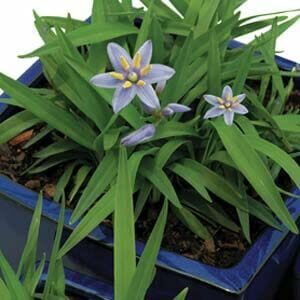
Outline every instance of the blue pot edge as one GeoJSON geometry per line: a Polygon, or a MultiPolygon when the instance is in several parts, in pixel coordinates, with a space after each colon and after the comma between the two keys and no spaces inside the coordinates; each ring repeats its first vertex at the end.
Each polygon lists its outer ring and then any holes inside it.
{"type": "MultiPolygon", "coordinates": [[[[229,269],[221,269],[206,265],[171,252],[162,249],[159,254],[157,264],[159,266],[206,283],[231,293],[238,294],[242,293],[247,287],[255,276],[288,234],[288,231],[283,225],[282,232],[269,228],[266,230],[246,254],[239,264],[229,269]],[[237,276],[239,269],[242,269],[244,274],[245,268],[241,268],[245,264],[246,269],[249,270],[249,266],[245,262],[252,252],[257,253],[251,251],[258,242],[264,239],[269,239],[270,244],[268,247],[264,247],[266,251],[263,256],[259,256],[259,260],[255,266],[241,282],[241,273],[237,276]],[[226,276],[220,278],[220,272],[226,276]]],[[[30,209],[34,209],[37,197],[37,194],[13,182],[4,176],[0,176],[0,192],[7,193],[10,197],[18,195],[18,200],[25,206],[30,209]],[[15,193],[17,189],[19,193],[15,193]],[[11,194],[9,191],[11,187],[11,194]]],[[[31,85],[42,73],[42,65],[38,59],[18,80],[27,85],[31,85]]],[[[113,244],[112,236],[109,230],[105,227],[101,226],[93,231],[88,238],[98,241],[112,248],[113,244]]],[[[43,214],[54,221],[58,221],[59,205],[44,198],[44,203],[43,214]]],[[[297,211],[293,215],[295,221],[300,215],[300,203],[297,207],[297,199],[291,198],[287,200],[287,205],[290,211],[297,211]]],[[[276,58],[278,64],[282,69],[289,70],[295,67],[296,63],[278,56],[276,58]]],[[[67,209],[65,223],[66,227],[73,229],[76,225],[70,226],[69,221],[72,211],[67,209]]],[[[231,41],[229,47],[234,48],[245,46],[237,41],[231,41]]],[[[137,241],[137,254],[140,255],[144,247],[143,243],[137,241]]],[[[0,104],[0,114],[4,112],[8,105],[0,104]]],[[[7,97],[7,95],[3,94],[0,97],[7,97]]],[[[300,194],[299,189],[294,192],[300,194]]]]}
{"type": "MultiPolygon", "coordinates": [[[[80,291],[88,296],[96,296],[104,300],[113,300],[113,287],[109,284],[104,281],[101,281],[97,278],[74,271],[67,268],[64,268],[65,279],[66,283],[66,288],[71,288],[80,291]]],[[[39,284],[43,286],[46,281],[49,264],[50,263],[46,262],[40,280],[39,284]]],[[[39,263],[37,261],[37,266],[39,263]]]]}

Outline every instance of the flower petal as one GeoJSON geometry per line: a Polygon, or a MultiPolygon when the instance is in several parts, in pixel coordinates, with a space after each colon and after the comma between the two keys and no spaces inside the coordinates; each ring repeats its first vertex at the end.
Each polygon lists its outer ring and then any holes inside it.
{"type": "Polygon", "coordinates": [[[167,66],[160,64],[153,64],[152,67],[151,71],[145,76],[144,75],[143,80],[149,84],[157,83],[161,81],[164,81],[169,79],[175,74],[175,70],[167,66]]]}
{"type": "Polygon", "coordinates": [[[234,112],[232,111],[225,111],[224,116],[224,120],[227,125],[231,126],[233,124],[234,116],[234,112]]]}
{"type": "Polygon", "coordinates": [[[226,111],[217,107],[214,107],[212,108],[206,112],[205,116],[204,114],[204,119],[213,118],[217,117],[224,114],[225,112],[226,111]]]}
{"type": "Polygon", "coordinates": [[[174,103],[170,103],[172,104],[168,104],[162,111],[163,115],[166,116],[170,116],[174,114],[175,113],[182,113],[190,111],[191,109],[187,106],[180,104],[174,103]]]}
{"type": "Polygon", "coordinates": [[[230,86],[226,85],[228,86],[225,86],[222,93],[222,97],[224,100],[228,100],[232,99],[233,95],[233,92],[230,86]]]}
{"type": "Polygon", "coordinates": [[[121,144],[125,146],[133,146],[143,142],[147,141],[153,137],[155,133],[156,129],[154,125],[150,124],[147,124],[136,131],[126,136],[121,140],[121,144]]]}
{"type": "Polygon", "coordinates": [[[115,88],[121,85],[122,83],[123,82],[114,78],[108,73],[104,73],[102,74],[98,74],[91,78],[90,82],[96,86],[106,88],[115,88]]]}
{"type": "Polygon", "coordinates": [[[150,85],[147,85],[143,86],[137,86],[136,88],[136,92],[142,102],[148,107],[154,109],[160,109],[160,103],[158,98],[152,86],[150,85]]]}
{"type": "Polygon", "coordinates": [[[205,101],[212,105],[217,106],[215,105],[220,105],[218,101],[218,97],[217,97],[213,95],[205,95],[203,96],[205,101]]]}
{"type": "Polygon", "coordinates": [[[118,113],[120,111],[125,107],[132,101],[136,94],[136,90],[135,86],[133,86],[131,87],[126,89],[122,87],[116,89],[115,93],[113,97],[112,104],[114,112],[114,113],[118,113]]]}
{"type": "Polygon", "coordinates": [[[243,115],[248,113],[249,112],[247,108],[243,105],[240,104],[232,107],[232,111],[235,113],[241,114],[243,115]]]}
{"type": "Polygon", "coordinates": [[[165,80],[158,82],[156,86],[156,89],[155,90],[157,94],[161,94],[165,88],[167,81],[165,80]]]}
{"type": "Polygon", "coordinates": [[[237,96],[236,97],[238,102],[240,103],[246,98],[246,94],[241,94],[237,96]]]}
{"type": "Polygon", "coordinates": [[[153,48],[152,42],[150,39],[143,44],[137,52],[140,53],[141,57],[141,69],[151,63],[150,62],[152,58],[153,48]]]}
{"type": "Polygon", "coordinates": [[[132,60],[130,56],[124,48],[115,43],[109,43],[107,47],[107,50],[110,61],[116,71],[120,72],[124,72],[124,68],[122,66],[121,61],[121,57],[124,57],[130,66],[132,64],[132,60]]]}

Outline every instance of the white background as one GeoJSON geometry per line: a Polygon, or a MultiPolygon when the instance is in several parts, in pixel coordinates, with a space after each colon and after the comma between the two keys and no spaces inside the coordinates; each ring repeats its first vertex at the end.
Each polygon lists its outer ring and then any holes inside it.
{"type": "MultiPolygon", "coordinates": [[[[2,0],[0,6],[1,15],[0,22],[0,35],[1,39],[0,54],[0,71],[12,77],[16,78],[24,72],[34,61],[34,59],[20,59],[16,56],[29,52],[42,44],[34,28],[32,10],[35,9],[39,15],[49,15],[66,16],[69,11],[74,18],[84,19],[90,15],[92,3],[92,0],[79,1],[69,0],[2,0]]],[[[243,17],[252,15],[283,10],[297,9],[300,8],[300,0],[249,0],[242,8],[242,13],[243,17]]],[[[287,32],[278,42],[278,51],[283,51],[282,56],[289,58],[300,63],[300,20],[296,25],[287,32]]],[[[140,2],[136,0],[135,4],[140,6],[140,2]]],[[[249,37],[244,37],[243,41],[249,40],[249,37]]]]}

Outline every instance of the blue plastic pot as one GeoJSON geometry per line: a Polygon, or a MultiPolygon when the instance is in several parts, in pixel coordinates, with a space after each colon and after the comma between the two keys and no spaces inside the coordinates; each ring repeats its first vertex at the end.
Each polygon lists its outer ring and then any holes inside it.
{"type": "MultiPolygon", "coordinates": [[[[78,272],[75,272],[66,268],[64,268],[65,273],[66,291],[68,295],[72,295],[78,297],[75,299],[90,300],[113,300],[113,287],[109,284],[105,282],[95,278],[91,276],[88,276],[78,272]]],[[[48,267],[48,263],[46,263],[38,286],[37,290],[42,290],[44,286],[47,277],[48,267]]]]}
{"type": "Polygon", "coordinates": [[[293,286],[294,300],[299,300],[300,298],[300,248],[298,252],[298,258],[297,256],[296,262],[294,266],[294,271],[293,286]]]}
{"type": "MultiPolygon", "coordinates": [[[[236,266],[227,269],[215,268],[168,251],[161,249],[157,262],[157,275],[151,288],[147,299],[160,300],[172,299],[180,291],[186,287],[190,288],[188,299],[205,300],[216,299],[220,300],[233,299],[259,300],[274,299],[281,282],[291,262],[300,243],[299,237],[288,232],[286,228],[282,225],[282,231],[278,231],[268,227],[255,242],[240,262],[236,266]]],[[[16,266],[25,243],[28,228],[37,199],[37,194],[13,182],[4,176],[0,176],[0,248],[13,265],[16,266]]],[[[112,255],[113,237],[111,230],[104,226],[101,226],[95,230],[83,241],[65,256],[65,266],[72,270],[89,275],[95,276],[108,282],[113,282],[113,259],[112,255]]],[[[39,255],[45,252],[49,254],[52,245],[59,213],[59,206],[55,203],[45,199],[43,205],[43,220],[41,226],[41,240],[39,246],[39,255]]],[[[38,61],[20,79],[24,84],[33,85],[42,81],[42,70],[41,65],[38,61]]],[[[300,218],[300,200],[289,198],[286,203],[295,221],[300,218]]],[[[72,211],[66,210],[64,238],[68,236],[72,230],[68,223],[72,211]]],[[[279,65],[285,69],[291,69],[295,64],[284,59],[278,58],[279,65]]],[[[137,253],[140,257],[144,247],[144,243],[136,242],[137,253]]],[[[8,113],[7,108],[4,104],[0,109],[4,114],[8,113]]],[[[300,194],[300,190],[293,190],[295,194],[300,194]]]]}

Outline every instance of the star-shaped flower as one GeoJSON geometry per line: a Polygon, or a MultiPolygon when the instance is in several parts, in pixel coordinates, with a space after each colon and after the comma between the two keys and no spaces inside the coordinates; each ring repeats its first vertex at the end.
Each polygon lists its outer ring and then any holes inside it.
{"type": "Polygon", "coordinates": [[[240,103],[246,98],[246,94],[241,94],[237,96],[233,96],[232,90],[230,86],[226,86],[223,90],[222,97],[219,97],[211,95],[204,95],[205,101],[214,106],[214,107],[207,111],[204,117],[204,119],[214,118],[219,116],[224,115],[224,120],[227,125],[231,126],[233,123],[235,113],[243,115],[248,113],[248,109],[240,103]]]}
{"type": "Polygon", "coordinates": [[[114,112],[117,113],[129,104],[133,99],[137,95],[144,104],[153,109],[156,109],[160,107],[159,100],[152,86],[155,83],[170,79],[175,74],[175,70],[164,65],[158,64],[150,64],[152,56],[152,41],[148,40],[140,48],[132,59],[125,49],[115,43],[108,43],[108,56],[115,71],[110,73],[98,74],[91,79],[91,83],[99,87],[108,88],[117,88],[113,97],[112,104],[114,112]]]}

